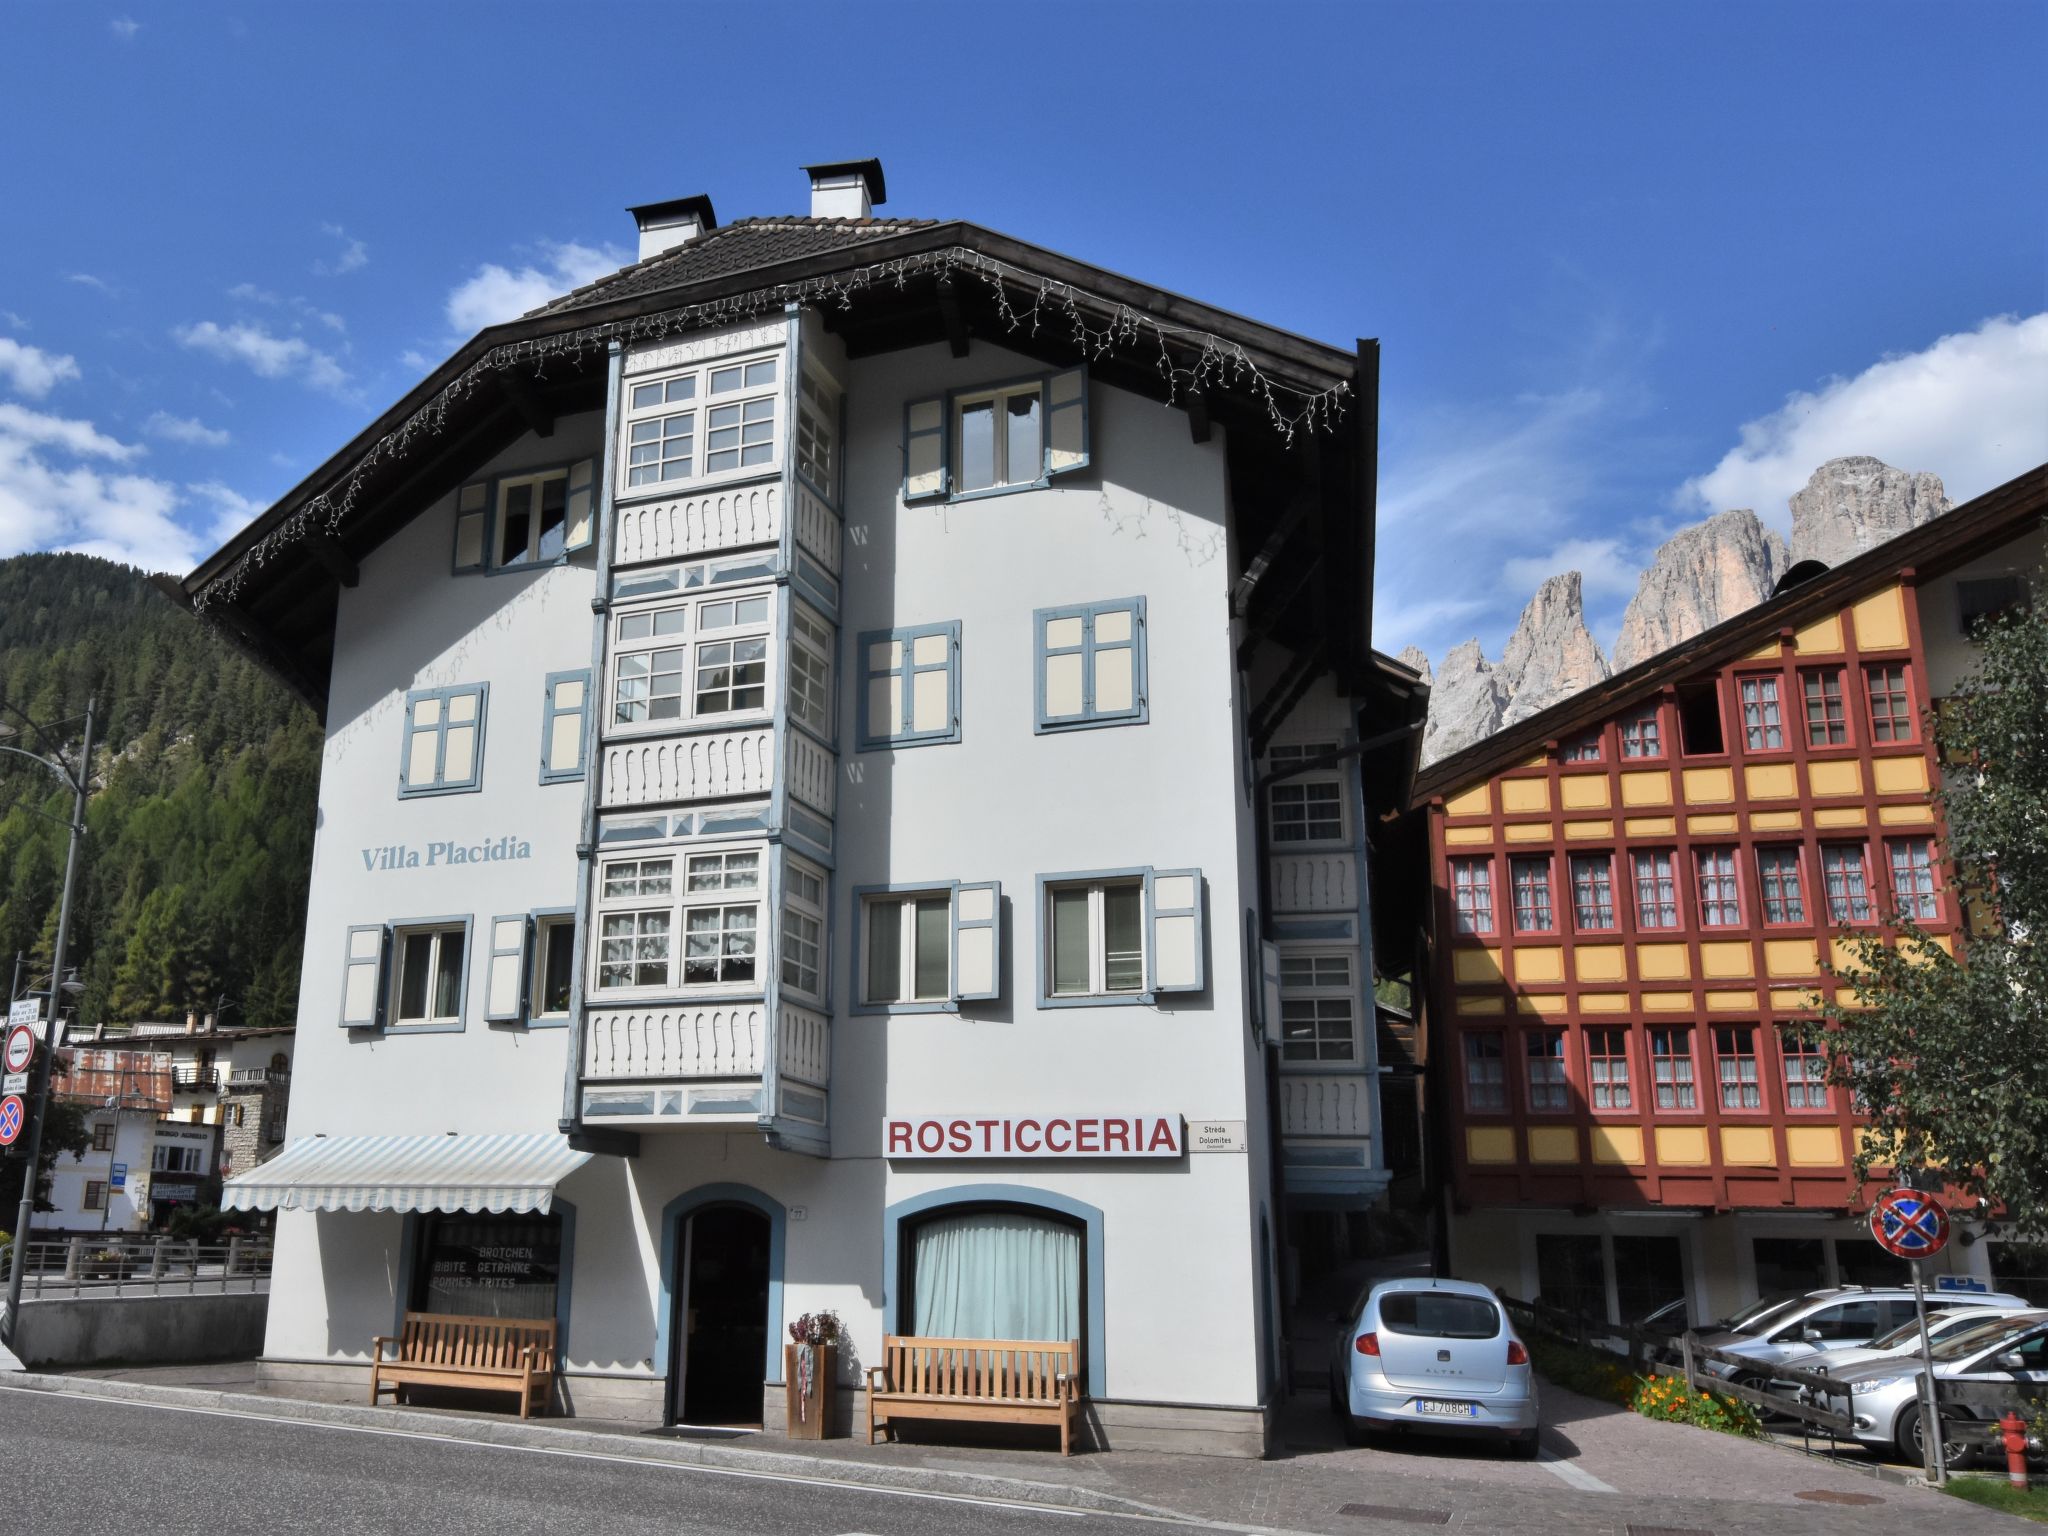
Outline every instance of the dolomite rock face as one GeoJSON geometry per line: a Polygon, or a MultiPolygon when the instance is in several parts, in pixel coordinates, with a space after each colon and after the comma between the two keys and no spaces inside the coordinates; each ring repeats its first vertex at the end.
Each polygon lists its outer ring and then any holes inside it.
{"type": "Polygon", "coordinates": [[[1422,752],[1424,763],[1448,756],[1488,736],[1500,727],[1509,699],[1476,638],[1451,649],[1434,675],[1422,752]]]}
{"type": "Polygon", "coordinates": [[[1615,671],[1622,671],[1764,601],[1790,564],[1786,541],[1748,509],[1725,511],[1680,531],[1658,549],[1624,615],[1612,658],[1615,671]]]}
{"type": "Polygon", "coordinates": [[[1418,647],[1410,645],[1397,654],[1396,659],[1419,674],[1425,686],[1433,683],[1433,673],[1431,664],[1426,654],[1418,647]]]}
{"type": "Polygon", "coordinates": [[[1949,510],[1951,505],[1938,475],[1897,470],[1872,457],[1856,456],[1831,460],[1816,470],[1806,486],[1791,497],[1792,525],[1790,556],[1794,562],[1813,558],[1835,566],[1949,510]]]}
{"type": "Polygon", "coordinates": [[[1611,676],[1609,663],[1585,623],[1581,572],[1571,571],[1546,579],[1527,606],[1504,651],[1498,677],[1509,698],[1500,723],[1508,726],[1611,676]]]}

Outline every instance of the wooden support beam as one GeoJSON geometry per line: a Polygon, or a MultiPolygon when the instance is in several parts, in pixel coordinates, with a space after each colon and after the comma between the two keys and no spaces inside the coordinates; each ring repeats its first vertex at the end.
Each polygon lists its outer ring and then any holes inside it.
{"type": "Polygon", "coordinates": [[[344,587],[353,588],[359,584],[360,576],[359,567],[337,540],[323,530],[316,529],[306,535],[307,546],[320,565],[344,587]]]}
{"type": "Polygon", "coordinates": [[[1262,757],[1272,737],[1302,697],[1328,667],[1324,645],[1319,642],[1303,652],[1253,713],[1249,726],[1254,761],[1262,757]]]}
{"type": "Polygon", "coordinates": [[[537,396],[529,380],[513,369],[498,369],[493,374],[500,392],[531,431],[538,437],[546,438],[554,435],[555,415],[537,396]]]}
{"type": "Polygon", "coordinates": [[[1241,617],[1248,611],[1259,586],[1288,543],[1306,520],[1311,506],[1310,498],[1296,497],[1234,585],[1231,606],[1232,615],[1241,617]]]}
{"type": "Polygon", "coordinates": [[[1192,443],[1199,445],[1210,441],[1212,429],[1207,395],[1200,391],[1191,391],[1182,396],[1183,409],[1187,412],[1192,443]]]}
{"type": "Polygon", "coordinates": [[[965,358],[969,355],[970,341],[966,320],[958,291],[951,280],[939,282],[937,289],[938,306],[944,325],[951,354],[954,358],[965,358]]]}
{"type": "MultiPolygon", "coordinates": [[[[289,650],[256,619],[227,602],[215,601],[202,611],[195,611],[195,616],[229,646],[282,683],[325,722],[326,696],[324,687],[318,686],[300,669],[289,650]]],[[[190,601],[174,578],[165,578],[158,587],[190,610],[190,601]]]]}

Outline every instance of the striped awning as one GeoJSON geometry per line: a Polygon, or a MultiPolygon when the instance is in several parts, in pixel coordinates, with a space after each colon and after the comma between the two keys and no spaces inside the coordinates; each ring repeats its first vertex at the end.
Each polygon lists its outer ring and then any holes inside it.
{"type": "Polygon", "coordinates": [[[592,1154],[572,1149],[559,1133],[532,1134],[316,1137],[295,1140],[267,1163],[224,1181],[222,1206],[230,1210],[548,1212],[558,1182],[584,1164],[592,1154]]]}

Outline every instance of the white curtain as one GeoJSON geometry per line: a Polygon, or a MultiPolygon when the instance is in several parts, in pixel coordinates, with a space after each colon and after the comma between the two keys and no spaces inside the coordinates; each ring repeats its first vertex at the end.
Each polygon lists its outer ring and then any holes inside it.
{"type": "Polygon", "coordinates": [[[916,1227],[914,1243],[914,1333],[918,1336],[1062,1341],[1082,1338],[1079,1277],[1080,1235],[1077,1229],[1052,1220],[1013,1212],[985,1211],[929,1220],[916,1227]]]}

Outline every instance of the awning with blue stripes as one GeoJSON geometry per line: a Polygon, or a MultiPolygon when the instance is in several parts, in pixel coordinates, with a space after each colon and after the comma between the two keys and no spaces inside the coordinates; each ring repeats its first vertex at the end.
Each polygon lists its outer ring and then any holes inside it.
{"type": "Polygon", "coordinates": [[[548,1212],[558,1182],[587,1162],[592,1154],[575,1150],[557,1133],[389,1137],[385,1136],[313,1137],[295,1140],[269,1162],[224,1181],[222,1206],[230,1210],[548,1212]]]}

